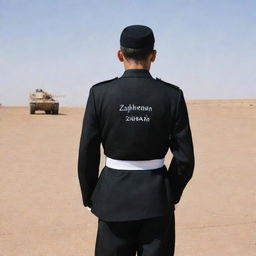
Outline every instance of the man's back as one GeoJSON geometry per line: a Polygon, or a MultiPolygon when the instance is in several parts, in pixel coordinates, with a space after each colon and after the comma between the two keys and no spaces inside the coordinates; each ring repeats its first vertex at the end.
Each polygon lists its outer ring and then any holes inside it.
{"type": "Polygon", "coordinates": [[[127,69],[120,78],[93,86],[94,95],[96,106],[96,111],[98,114],[101,130],[101,137],[105,155],[114,159],[127,160],[146,160],[163,158],[167,153],[169,146],[169,137],[171,134],[177,108],[177,104],[181,93],[181,91],[178,87],[153,78],[148,70],[142,69],[127,69]]]}
{"type": "Polygon", "coordinates": [[[182,90],[176,86],[153,78],[147,69],[128,69],[118,78],[99,83],[91,87],[84,120],[84,134],[81,138],[81,148],[86,147],[88,159],[80,157],[80,170],[88,168],[88,184],[83,184],[86,189],[86,194],[84,198],[85,205],[92,204],[92,213],[104,220],[111,221],[133,220],[166,215],[169,209],[174,209],[174,205],[179,201],[182,192],[186,184],[192,175],[194,158],[192,140],[186,106],[182,90]],[[126,160],[159,160],[163,160],[169,148],[173,151],[174,157],[168,171],[165,165],[160,168],[136,171],[132,170],[119,170],[114,168],[104,167],[99,178],[97,168],[100,159],[99,144],[102,144],[107,161],[126,160]],[[83,137],[88,138],[83,143],[83,137]]]}

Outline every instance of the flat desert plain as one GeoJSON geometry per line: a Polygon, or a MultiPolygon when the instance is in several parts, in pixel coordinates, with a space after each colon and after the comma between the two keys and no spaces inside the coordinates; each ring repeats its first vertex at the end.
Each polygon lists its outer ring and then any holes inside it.
{"type": "MultiPolygon", "coordinates": [[[[94,252],[97,224],[97,217],[84,207],[82,203],[77,172],[78,149],[84,108],[60,107],[60,115],[45,115],[42,111],[30,116],[28,107],[9,107],[1,106],[0,111],[0,168],[1,172],[0,189],[0,256],[92,256],[94,252]]],[[[213,100],[187,101],[196,159],[194,175],[184,192],[176,212],[176,256],[256,256],[256,250],[256,99],[248,100],[213,100]]],[[[169,150],[165,162],[168,167],[172,156],[169,150]]],[[[102,152],[101,170],[106,162],[102,152]]]]}

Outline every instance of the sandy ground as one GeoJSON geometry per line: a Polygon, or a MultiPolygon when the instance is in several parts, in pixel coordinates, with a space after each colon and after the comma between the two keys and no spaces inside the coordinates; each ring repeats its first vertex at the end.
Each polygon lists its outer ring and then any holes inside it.
{"type": "MultiPolygon", "coordinates": [[[[36,115],[29,115],[28,107],[0,107],[0,168],[1,172],[0,187],[0,256],[92,256],[94,251],[97,223],[97,217],[83,207],[80,192],[77,173],[77,162],[81,125],[84,112],[84,108],[74,108],[60,107],[60,115],[46,115],[38,111],[36,115]]],[[[213,101],[188,101],[188,107],[196,157],[196,164],[194,176],[185,191],[176,212],[176,256],[215,256],[219,255],[232,256],[256,256],[256,177],[255,173],[256,159],[256,100],[213,101]]],[[[170,164],[171,152],[166,155],[166,165],[170,164]]],[[[101,169],[105,160],[102,154],[101,169]]]]}

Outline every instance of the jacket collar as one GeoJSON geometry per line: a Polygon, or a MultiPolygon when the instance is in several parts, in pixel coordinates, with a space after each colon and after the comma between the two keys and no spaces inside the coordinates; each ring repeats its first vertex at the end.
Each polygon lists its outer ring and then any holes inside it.
{"type": "Polygon", "coordinates": [[[151,78],[153,78],[150,73],[149,70],[145,69],[129,69],[125,70],[123,74],[120,78],[135,77],[151,78]]]}

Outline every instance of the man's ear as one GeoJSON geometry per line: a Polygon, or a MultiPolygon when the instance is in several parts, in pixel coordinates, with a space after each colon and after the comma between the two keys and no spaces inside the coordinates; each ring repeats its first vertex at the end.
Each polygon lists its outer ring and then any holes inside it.
{"type": "Polygon", "coordinates": [[[124,58],[123,54],[121,50],[118,50],[117,52],[117,56],[120,61],[120,62],[124,62],[124,58]]]}
{"type": "Polygon", "coordinates": [[[151,62],[154,62],[156,58],[157,51],[155,50],[153,50],[151,56],[151,62]]]}

